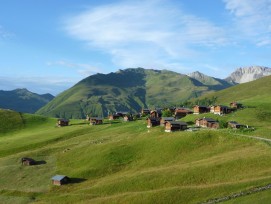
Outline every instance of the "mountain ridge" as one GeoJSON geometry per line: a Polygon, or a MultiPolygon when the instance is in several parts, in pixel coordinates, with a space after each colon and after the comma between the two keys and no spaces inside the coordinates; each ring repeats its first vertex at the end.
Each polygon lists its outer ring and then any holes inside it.
{"type": "Polygon", "coordinates": [[[0,108],[7,109],[11,109],[19,112],[30,113],[34,113],[39,109],[50,101],[55,97],[49,93],[40,95],[35,93],[31,92],[25,88],[21,89],[19,88],[14,90],[8,91],[0,90],[0,99],[1,97],[0,104],[0,108]]]}
{"type": "Polygon", "coordinates": [[[155,107],[180,104],[181,102],[200,95],[206,92],[211,92],[231,86],[228,82],[220,83],[218,80],[212,79],[216,82],[211,85],[207,85],[189,76],[175,72],[166,70],[159,70],[139,68],[130,68],[107,74],[98,74],[90,76],[82,80],[72,87],[62,93],[38,111],[36,113],[48,116],[74,118],[84,118],[88,114],[103,116],[108,114],[109,112],[122,111],[138,112],[141,108],[148,107],[155,107]]]}

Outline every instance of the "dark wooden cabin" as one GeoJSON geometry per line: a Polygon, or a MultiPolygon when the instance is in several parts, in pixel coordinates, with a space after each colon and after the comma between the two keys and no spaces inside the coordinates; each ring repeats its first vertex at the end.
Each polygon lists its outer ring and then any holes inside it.
{"type": "Polygon", "coordinates": [[[174,115],[176,119],[182,118],[189,114],[193,114],[193,110],[192,112],[190,109],[186,108],[176,108],[175,110],[175,114],[174,115]]]}
{"type": "Polygon", "coordinates": [[[182,121],[167,121],[165,124],[165,132],[169,132],[178,131],[186,130],[187,128],[187,123],[182,121]]]}
{"type": "Polygon", "coordinates": [[[150,128],[155,126],[159,126],[160,124],[160,119],[158,118],[152,118],[150,117],[146,119],[147,121],[147,127],[150,128]]]}
{"type": "Polygon", "coordinates": [[[231,102],[230,105],[230,107],[234,109],[238,109],[243,108],[243,105],[241,103],[235,102],[231,102]]]}
{"type": "Polygon", "coordinates": [[[148,109],[142,109],[141,111],[141,115],[144,116],[149,115],[150,114],[150,110],[148,109]]]}
{"type": "Polygon", "coordinates": [[[202,119],[197,119],[195,122],[196,126],[203,127],[212,128],[216,129],[219,128],[219,124],[218,121],[215,120],[211,118],[200,118],[202,119]]]}
{"type": "Polygon", "coordinates": [[[58,186],[69,183],[70,179],[70,178],[64,175],[55,175],[55,176],[51,178],[53,186],[54,185],[58,185],[58,186]]]}
{"type": "Polygon", "coordinates": [[[216,114],[221,115],[230,113],[232,110],[230,107],[221,105],[217,105],[212,107],[211,107],[214,114],[216,114]]]}
{"type": "Polygon", "coordinates": [[[156,110],[151,110],[150,113],[150,117],[158,118],[162,117],[162,109],[154,109],[156,110]]]}
{"type": "Polygon", "coordinates": [[[244,127],[244,125],[237,123],[239,122],[234,121],[230,121],[229,120],[228,125],[229,128],[238,129],[242,127],[244,127]]]}
{"type": "Polygon", "coordinates": [[[126,115],[123,117],[123,121],[128,122],[129,121],[133,121],[133,116],[131,115],[126,115]]]}
{"type": "Polygon", "coordinates": [[[206,106],[201,106],[197,105],[193,107],[193,111],[195,115],[196,114],[206,113],[210,112],[210,107],[206,106]]]}
{"type": "Polygon", "coordinates": [[[169,121],[175,121],[175,118],[173,117],[162,117],[160,120],[160,126],[165,126],[165,123],[169,121]]]}
{"type": "Polygon", "coordinates": [[[108,120],[112,120],[119,119],[121,116],[117,114],[110,114],[108,118],[110,119],[108,120]]]}
{"type": "Polygon", "coordinates": [[[99,117],[90,117],[89,121],[90,119],[90,125],[96,125],[103,124],[103,118],[99,117]]]}
{"type": "Polygon", "coordinates": [[[57,124],[59,127],[66,126],[70,125],[69,124],[69,120],[67,119],[60,118],[59,120],[58,118],[57,124]]]}
{"type": "Polygon", "coordinates": [[[33,165],[37,164],[36,163],[36,161],[34,159],[30,158],[23,157],[21,160],[22,165],[28,166],[33,165]]]}

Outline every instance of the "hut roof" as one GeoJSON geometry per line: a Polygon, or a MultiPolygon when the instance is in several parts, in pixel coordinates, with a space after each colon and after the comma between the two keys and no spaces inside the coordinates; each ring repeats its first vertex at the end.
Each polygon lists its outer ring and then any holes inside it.
{"type": "Polygon", "coordinates": [[[103,118],[101,117],[90,117],[90,120],[103,120],[103,118]]]}
{"type": "Polygon", "coordinates": [[[182,121],[170,121],[166,122],[169,123],[173,125],[187,125],[187,123],[182,121]]]}
{"type": "Polygon", "coordinates": [[[63,175],[56,175],[51,178],[53,180],[60,181],[66,177],[69,178],[67,176],[63,175]]]}

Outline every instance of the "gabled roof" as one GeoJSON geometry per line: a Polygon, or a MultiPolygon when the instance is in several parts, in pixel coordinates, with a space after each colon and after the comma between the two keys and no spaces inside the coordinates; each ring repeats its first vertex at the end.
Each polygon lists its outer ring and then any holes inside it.
{"type": "Polygon", "coordinates": [[[165,123],[169,123],[173,125],[187,125],[187,123],[182,121],[168,121],[165,123]]]}
{"type": "Polygon", "coordinates": [[[69,178],[67,176],[63,175],[56,175],[51,178],[53,180],[60,181],[66,177],[69,178]]]}
{"type": "Polygon", "coordinates": [[[173,117],[163,117],[160,119],[167,120],[175,120],[175,118],[173,117]]]}
{"type": "Polygon", "coordinates": [[[59,120],[58,118],[58,121],[69,122],[69,119],[60,118],[59,120]]]}
{"type": "Polygon", "coordinates": [[[101,117],[90,117],[90,120],[103,120],[103,118],[101,117]]]}
{"type": "Polygon", "coordinates": [[[236,125],[242,125],[238,123],[239,122],[233,121],[229,121],[228,123],[236,125]]]}
{"type": "Polygon", "coordinates": [[[201,118],[196,120],[206,120],[208,122],[216,122],[218,121],[211,118],[201,118]]]}

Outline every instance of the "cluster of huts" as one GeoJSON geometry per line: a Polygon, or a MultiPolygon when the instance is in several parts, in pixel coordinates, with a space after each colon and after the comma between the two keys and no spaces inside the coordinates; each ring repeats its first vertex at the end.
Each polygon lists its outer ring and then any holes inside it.
{"type": "MultiPolygon", "coordinates": [[[[147,119],[147,126],[148,128],[156,126],[161,126],[165,127],[165,132],[170,132],[178,130],[185,130],[188,128],[187,123],[182,121],[177,120],[189,114],[194,114],[211,113],[219,115],[227,114],[232,112],[238,109],[243,108],[242,104],[237,102],[233,102],[228,106],[218,105],[208,106],[204,106],[196,105],[193,107],[193,111],[187,108],[177,108],[167,109],[172,113],[172,117],[162,117],[162,110],[160,109],[151,110],[145,109],[142,110],[142,114],[149,115],[147,119]]],[[[211,118],[207,118],[203,117],[204,118],[198,118],[195,122],[195,126],[200,127],[216,129],[220,126],[217,120],[211,118]]],[[[233,128],[239,128],[244,126],[235,121],[228,121],[228,127],[233,128]]]]}
{"type": "MultiPolygon", "coordinates": [[[[195,105],[192,110],[184,107],[178,108],[169,108],[165,109],[157,108],[153,110],[147,109],[142,109],[140,113],[135,116],[139,117],[146,116],[147,124],[148,128],[156,126],[162,126],[165,128],[165,132],[170,132],[178,130],[186,130],[188,127],[187,123],[179,120],[189,114],[194,114],[211,113],[219,115],[222,115],[230,113],[238,109],[243,108],[242,104],[237,102],[233,102],[228,105],[230,106],[220,105],[207,106],[195,105]],[[171,117],[162,117],[162,111],[167,110],[171,113],[171,117]]],[[[211,118],[207,118],[198,118],[195,122],[196,127],[216,128],[220,127],[219,126],[219,122],[211,118]]],[[[121,119],[124,121],[134,121],[134,115],[128,112],[117,112],[109,115],[108,118],[110,120],[117,120],[121,119]]],[[[98,125],[103,124],[103,117],[91,117],[87,116],[86,120],[89,121],[89,125],[98,125]]],[[[243,127],[242,125],[234,121],[228,122],[228,127],[237,128],[243,127]]],[[[65,119],[58,119],[58,126],[65,126],[69,125],[69,120],[65,119]]]]}

